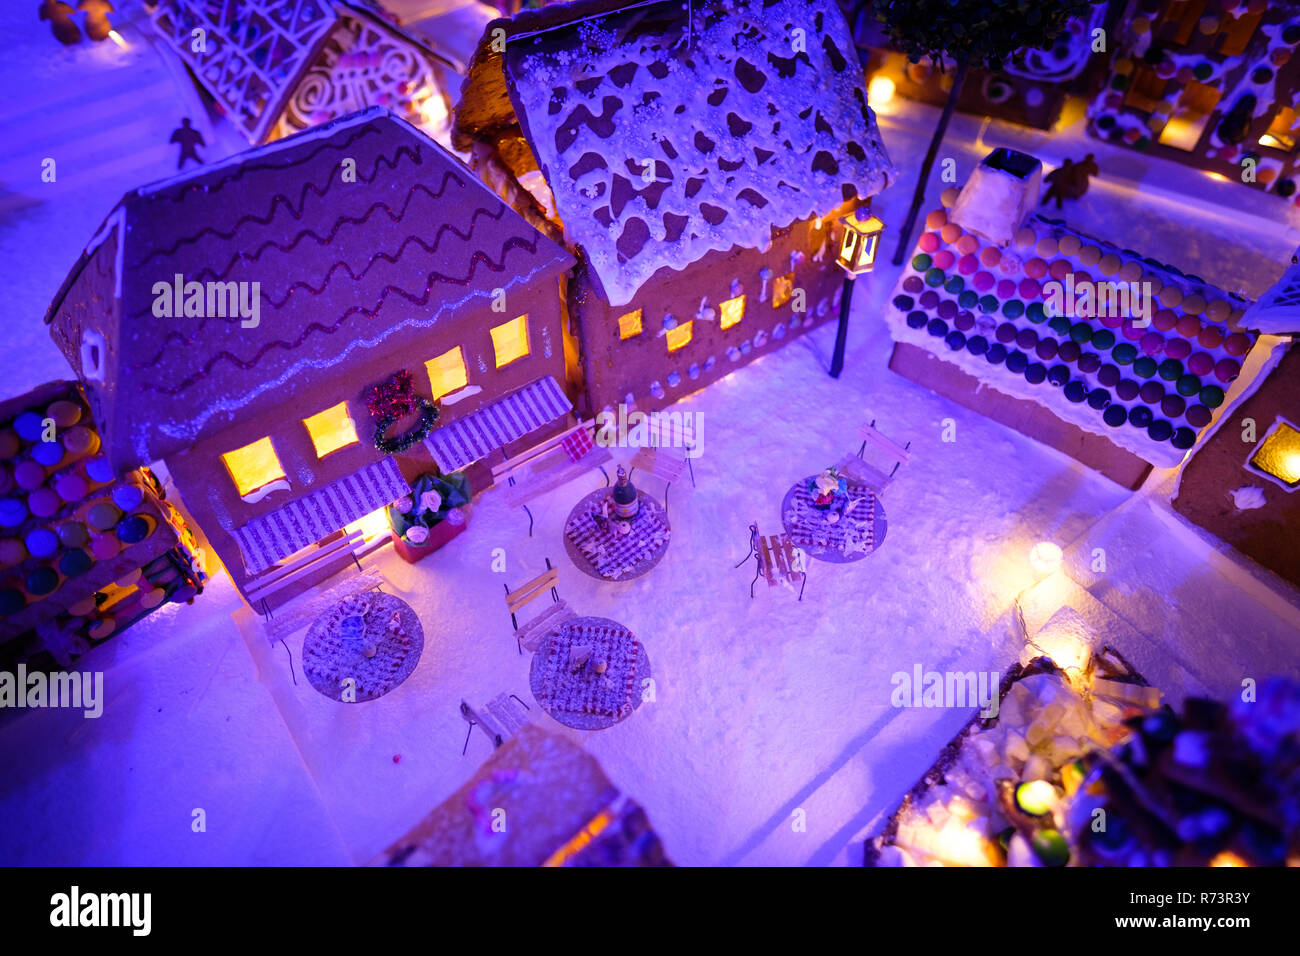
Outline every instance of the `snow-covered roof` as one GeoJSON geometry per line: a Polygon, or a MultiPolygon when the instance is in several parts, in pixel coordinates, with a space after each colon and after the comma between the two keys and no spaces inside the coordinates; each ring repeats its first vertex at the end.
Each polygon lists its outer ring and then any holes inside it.
{"type": "Polygon", "coordinates": [[[519,122],[552,191],[568,240],[582,247],[611,304],[624,304],[661,268],[683,269],[713,251],[766,246],[773,229],[836,211],[845,201],[873,196],[896,178],[865,97],[862,72],[845,21],[833,0],[708,0],[692,4],[641,4],[612,12],[598,4],[567,4],[568,22],[555,23],[554,7],[540,12],[550,19],[539,29],[524,33],[528,20],[517,17],[506,49],[505,68],[519,122]]]}
{"type": "Polygon", "coordinates": [[[1254,303],[1242,316],[1239,325],[1265,334],[1280,335],[1300,334],[1300,248],[1296,249],[1291,264],[1281,278],[1254,303]]]}

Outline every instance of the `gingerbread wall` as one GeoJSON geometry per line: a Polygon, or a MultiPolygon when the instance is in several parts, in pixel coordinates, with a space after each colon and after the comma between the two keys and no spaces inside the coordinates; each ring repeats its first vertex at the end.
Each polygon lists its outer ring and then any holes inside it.
{"type": "Polygon", "coordinates": [[[854,207],[846,205],[831,218],[804,221],[775,232],[769,251],[735,248],[726,253],[713,253],[679,273],[664,269],[650,279],[626,306],[611,306],[596,290],[587,271],[581,265],[569,287],[569,309],[581,346],[587,414],[631,401],[643,412],[662,408],[771,351],[804,331],[837,317],[844,275],[834,261],[843,229],[836,220],[854,207]],[[805,313],[794,312],[794,298],[776,308],[773,301],[777,278],[794,272],[794,288],[804,290],[805,313]],[[664,317],[671,316],[679,324],[693,320],[691,342],[674,352],[668,352],[664,317]],[[723,330],[719,318],[720,303],[741,293],[745,296],[745,313],[738,324],[723,330]],[[643,331],[629,339],[620,339],[619,317],[641,309],[643,331]],[[703,298],[716,315],[711,319],[697,318],[703,298]],[[764,290],[763,268],[772,271],[764,290]],[[791,256],[802,257],[791,269],[791,256]]]}
{"type": "Polygon", "coordinates": [[[1252,396],[1241,403],[1185,465],[1173,504],[1178,512],[1235,547],[1238,551],[1300,587],[1300,491],[1289,491],[1245,466],[1259,445],[1243,441],[1244,419],[1254,419],[1257,439],[1262,440],[1279,416],[1300,425],[1300,349],[1293,344],[1252,396]],[[1232,492],[1247,486],[1261,489],[1264,506],[1244,510],[1236,508],[1232,492]]]}

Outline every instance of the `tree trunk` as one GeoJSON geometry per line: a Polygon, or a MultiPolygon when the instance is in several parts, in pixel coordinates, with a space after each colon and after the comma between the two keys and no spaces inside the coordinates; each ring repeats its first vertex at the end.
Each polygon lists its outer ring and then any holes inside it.
{"type": "Polygon", "coordinates": [[[852,294],[855,282],[854,277],[846,276],[844,280],[835,344],[829,373],[831,377],[838,378],[842,372],[846,347],[848,325],[852,294]]]}
{"type": "Polygon", "coordinates": [[[902,265],[905,256],[911,247],[911,235],[921,207],[924,201],[927,186],[934,162],[962,90],[967,75],[968,61],[963,59],[958,62],[951,89],[942,114],[932,138],[919,175],[909,213],[899,234],[897,247],[892,261],[895,266],[902,265]]]}

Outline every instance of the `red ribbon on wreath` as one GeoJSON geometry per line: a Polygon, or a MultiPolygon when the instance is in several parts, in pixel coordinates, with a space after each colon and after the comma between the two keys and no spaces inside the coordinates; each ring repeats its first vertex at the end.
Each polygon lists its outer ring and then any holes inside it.
{"type": "Polygon", "coordinates": [[[415,392],[412,374],[404,369],[395,373],[386,381],[371,387],[366,398],[367,408],[376,425],[374,443],[380,451],[390,454],[404,451],[427,436],[437,419],[439,411],[429,400],[415,392]],[[401,418],[417,411],[422,414],[418,425],[406,434],[388,439],[384,433],[401,418]]]}

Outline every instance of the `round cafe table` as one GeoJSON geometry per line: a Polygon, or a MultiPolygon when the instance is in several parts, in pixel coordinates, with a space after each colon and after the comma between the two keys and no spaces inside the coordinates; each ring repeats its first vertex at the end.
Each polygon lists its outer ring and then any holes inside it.
{"type": "Polygon", "coordinates": [[[329,609],[313,622],[304,639],[301,654],[302,668],[311,685],[320,693],[343,703],[345,689],[351,689],[356,696],[349,695],[349,702],[363,702],[381,697],[401,684],[414,670],[421,656],[424,644],[422,626],[413,608],[400,598],[381,592],[369,592],[350,596],[329,609]]]}
{"type": "Polygon", "coordinates": [[[604,503],[609,502],[608,513],[613,514],[612,487],[603,487],[584,496],[574,507],[566,519],[563,532],[566,551],[577,568],[592,577],[606,581],[625,581],[644,575],[654,568],[664,556],[671,541],[671,530],[665,509],[653,496],[639,490],[640,510],[631,522],[625,523],[609,518],[603,528],[593,515],[602,513],[604,503]],[[624,535],[619,533],[619,525],[630,526],[630,531],[624,535]]]}
{"type": "Polygon", "coordinates": [[[873,553],[883,542],[887,529],[885,513],[879,497],[863,486],[848,483],[846,496],[838,495],[829,510],[818,510],[808,489],[813,475],[793,485],[784,497],[782,505],[782,523],[794,546],[800,548],[810,557],[833,563],[853,563],[873,553]],[[840,516],[834,523],[828,519],[832,513],[840,516]]]}
{"type": "Polygon", "coordinates": [[[612,620],[599,617],[579,617],[565,622],[551,634],[533,656],[530,668],[530,689],[543,710],[560,723],[579,730],[600,730],[613,726],[630,716],[641,704],[644,681],[651,676],[650,662],[644,648],[628,628],[612,620]],[[570,662],[572,648],[581,648],[589,652],[587,664],[579,667],[570,662]],[[601,659],[607,664],[604,674],[597,674],[592,664],[601,659]]]}

